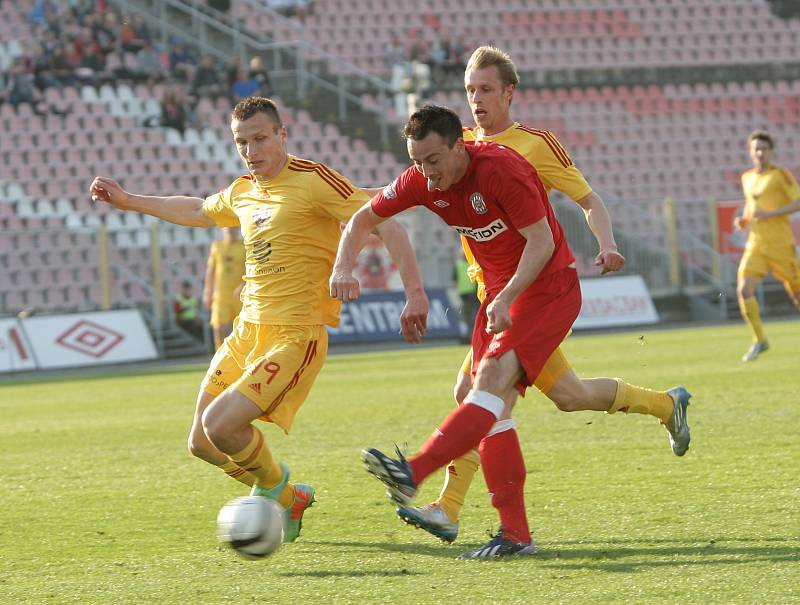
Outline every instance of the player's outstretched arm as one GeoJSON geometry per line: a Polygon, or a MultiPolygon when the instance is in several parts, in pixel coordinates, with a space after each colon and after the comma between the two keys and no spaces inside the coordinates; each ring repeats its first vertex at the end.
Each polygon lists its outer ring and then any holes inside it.
{"type": "Polygon", "coordinates": [[[133,194],[125,190],[113,179],[107,177],[97,176],[90,186],[90,193],[93,201],[103,201],[122,211],[133,211],[151,215],[166,221],[184,226],[203,227],[211,227],[215,225],[214,221],[203,213],[203,199],[185,196],[146,196],[133,194]]]}
{"type": "Polygon", "coordinates": [[[593,191],[584,197],[577,201],[584,211],[587,222],[598,243],[599,252],[594,261],[595,266],[601,267],[601,274],[619,270],[624,266],[625,260],[624,256],[619,253],[613,234],[612,223],[607,209],[602,199],[596,192],[593,191]]]}
{"type": "Polygon", "coordinates": [[[372,231],[385,220],[372,211],[371,202],[367,202],[349,220],[343,231],[329,283],[331,296],[345,302],[358,299],[360,292],[360,286],[358,280],[352,275],[358,256],[372,231]]]}
{"type": "Polygon", "coordinates": [[[411,243],[405,230],[399,222],[394,219],[389,219],[378,225],[377,230],[379,236],[383,241],[395,264],[401,277],[406,295],[406,303],[400,317],[401,333],[409,343],[419,343],[425,334],[429,302],[424,289],[419,269],[411,243]]]}

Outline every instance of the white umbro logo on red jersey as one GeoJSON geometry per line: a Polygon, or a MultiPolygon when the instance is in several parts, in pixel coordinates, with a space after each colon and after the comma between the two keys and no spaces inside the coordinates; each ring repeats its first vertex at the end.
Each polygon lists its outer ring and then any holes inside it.
{"type": "Polygon", "coordinates": [[[446,200],[438,199],[440,200],[436,200],[433,202],[437,207],[444,208],[449,206],[449,204],[446,200]]]}

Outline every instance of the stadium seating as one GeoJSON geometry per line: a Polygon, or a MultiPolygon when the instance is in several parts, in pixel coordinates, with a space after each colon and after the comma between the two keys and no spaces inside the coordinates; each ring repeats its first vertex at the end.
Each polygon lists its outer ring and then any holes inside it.
{"type": "Polygon", "coordinates": [[[308,44],[309,59],[318,56],[317,48],[335,57],[328,65],[334,74],[352,71],[341,59],[368,73],[388,77],[390,67],[383,59],[383,49],[394,33],[429,45],[442,35],[461,35],[468,48],[493,40],[513,54],[518,64],[529,69],[555,70],[696,65],[743,65],[796,60],[800,53],[800,22],[778,19],[770,13],[767,3],[744,0],[709,2],[702,0],[667,0],[660,2],[633,0],[603,0],[581,1],[541,0],[535,3],[522,0],[474,0],[467,8],[463,2],[445,1],[432,3],[415,0],[400,3],[387,0],[316,0],[312,14],[292,24],[270,18],[256,0],[233,3],[233,15],[246,22],[248,29],[286,43],[300,38],[308,44]]]}

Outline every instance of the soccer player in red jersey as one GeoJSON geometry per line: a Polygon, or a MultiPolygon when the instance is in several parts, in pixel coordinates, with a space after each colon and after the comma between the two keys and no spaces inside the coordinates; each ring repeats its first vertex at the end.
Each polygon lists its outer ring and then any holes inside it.
{"type": "MultiPolygon", "coordinates": [[[[485,141],[504,146],[520,154],[536,171],[546,190],[556,189],[568,196],[584,210],[587,222],[597,241],[599,251],[595,259],[603,274],[621,269],[626,261],[617,249],[610,217],[602,199],[590,186],[554,133],[529,127],[514,120],[511,115],[511,105],[520,80],[516,67],[508,54],[492,46],[481,46],[474,51],[467,64],[464,79],[468,102],[476,127],[463,130],[464,141],[485,141]]],[[[689,396],[680,388],[658,391],[632,385],[621,379],[578,377],[561,347],[557,347],[532,384],[563,412],[598,411],[614,414],[620,412],[654,416],[667,429],[673,454],[681,457],[687,452],[688,440],[673,438],[675,410],[682,405],[680,398],[689,396]]],[[[447,466],[443,488],[436,501],[417,507],[397,507],[397,514],[406,523],[422,529],[447,542],[456,540],[459,529],[459,516],[471,483],[479,465],[479,453],[473,449],[447,466]]],[[[472,387],[472,353],[470,349],[458,373],[453,393],[457,404],[461,404],[472,387]]],[[[486,296],[482,267],[475,259],[465,236],[460,239],[469,265],[468,274],[478,284],[477,297],[482,302],[486,296]]],[[[515,429],[515,421],[510,417],[517,395],[512,392],[502,419],[507,430],[515,429]]]]}
{"type": "MultiPolygon", "coordinates": [[[[427,105],[411,116],[404,129],[413,165],[354,215],[345,229],[330,281],[331,295],[345,302],[359,297],[359,284],[351,275],[359,251],[372,229],[386,219],[413,206],[423,205],[468,238],[470,249],[484,272],[487,295],[476,320],[472,337],[473,362],[472,366],[473,386],[462,405],[451,412],[417,454],[406,460],[398,450],[398,459],[393,459],[374,448],[361,453],[368,470],[385,483],[392,499],[403,507],[409,504],[426,476],[477,446],[493,506],[499,511],[501,530],[487,545],[462,555],[466,558],[482,558],[535,553],[536,547],[531,536],[524,505],[525,466],[517,435],[501,421],[506,403],[515,388],[523,394],[568,333],[580,310],[581,294],[573,256],[535,169],[515,152],[493,143],[464,143],[460,119],[449,109],[427,105]]],[[[685,421],[675,435],[688,441],[689,433],[685,421]]]]}

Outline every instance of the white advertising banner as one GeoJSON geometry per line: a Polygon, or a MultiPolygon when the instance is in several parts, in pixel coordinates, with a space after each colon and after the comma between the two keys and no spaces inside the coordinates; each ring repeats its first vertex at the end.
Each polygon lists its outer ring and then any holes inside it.
{"type": "Polygon", "coordinates": [[[0,321],[0,373],[30,370],[36,369],[36,363],[31,346],[26,337],[18,319],[5,319],[0,321]]]}
{"type": "Polygon", "coordinates": [[[28,318],[21,321],[32,347],[39,369],[46,369],[106,364],[152,359],[158,356],[149,332],[138,311],[134,310],[113,311],[28,318]]]}
{"type": "Polygon", "coordinates": [[[597,328],[630,325],[628,326],[658,323],[659,318],[644,280],[638,275],[631,276],[594,278],[581,280],[583,302],[581,311],[574,325],[575,329],[597,328]]]}

